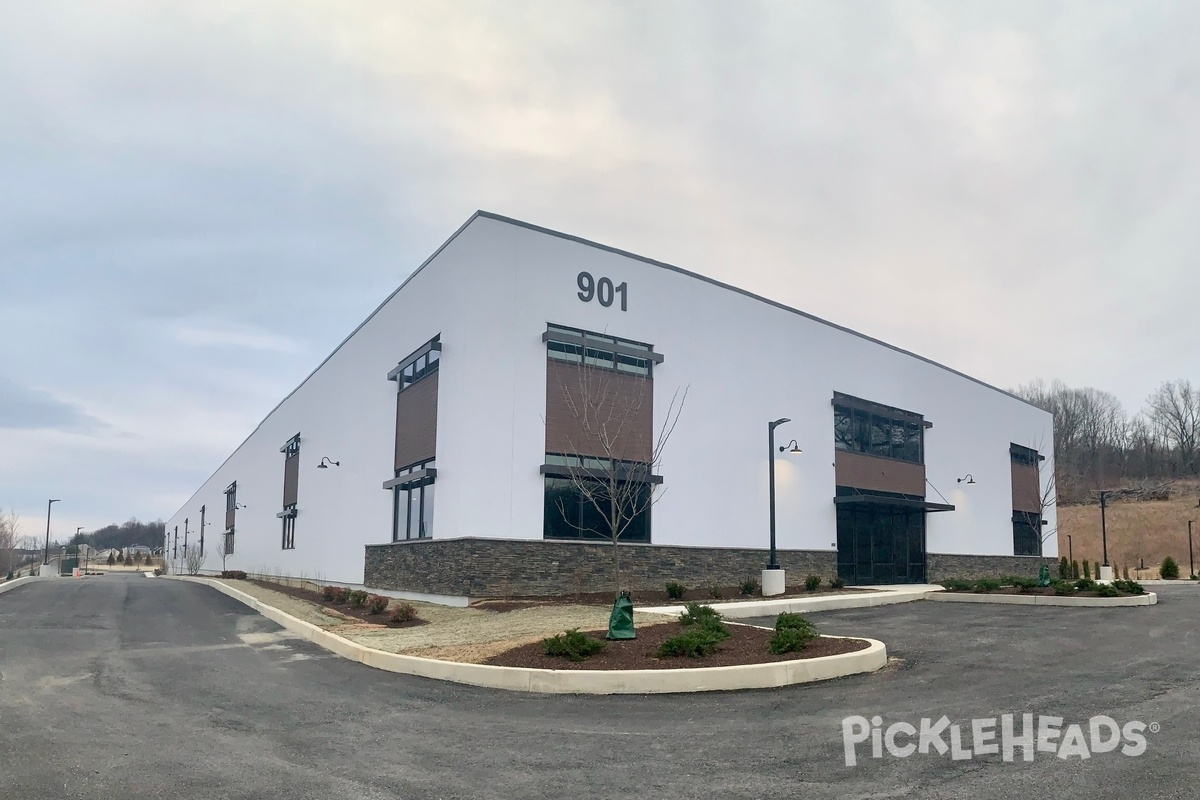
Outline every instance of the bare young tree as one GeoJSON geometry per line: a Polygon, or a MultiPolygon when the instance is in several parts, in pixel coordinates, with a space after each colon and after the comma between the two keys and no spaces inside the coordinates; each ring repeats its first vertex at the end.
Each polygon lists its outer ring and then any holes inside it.
{"type": "Polygon", "coordinates": [[[229,536],[228,532],[219,538],[216,549],[217,554],[221,561],[221,566],[222,572],[226,572],[226,561],[229,554],[227,550],[229,536]]]}
{"type": "Polygon", "coordinates": [[[15,551],[20,537],[20,529],[19,518],[14,509],[7,513],[0,509],[0,578],[11,572],[14,568],[16,557],[15,551]]]}
{"type": "Polygon", "coordinates": [[[563,468],[570,483],[591,513],[592,523],[587,525],[569,513],[561,496],[555,502],[565,522],[580,531],[612,542],[614,591],[621,592],[620,555],[618,545],[622,535],[662,497],[661,481],[655,479],[666,448],[686,401],[688,388],[676,389],[657,433],[653,428],[653,384],[650,361],[645,359],[642,372],[616,369],[623,362],[613,354],[613,368],[609,369],[579,361],[574,367],[559,370],[561,401],[573,425],[562,436],[570,453],[563,468]]]}
{"type": "Polygon", "coordinates": [[[188,574],[193,575],[198,575],[207,557],[198,547],[194,546],[187,550],[184,563],[188,574]]]}

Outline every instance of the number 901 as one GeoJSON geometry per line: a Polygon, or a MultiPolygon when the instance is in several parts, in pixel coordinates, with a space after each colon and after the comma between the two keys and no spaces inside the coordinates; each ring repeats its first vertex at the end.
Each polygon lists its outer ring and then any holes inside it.
{"type": "Polygon", "coordinates": [[[616,286],[609,277],[602,277],[597,281],[591,273],[584,271],[577,275],[577,284],[579,289],[578,296],[582,302],[591,302],[594,298],[602,306],[607,308],[612,306],[617,295],[620,297],[620,310],[627,311],[627,293],[628,289],[626,281],[616,286]]]}

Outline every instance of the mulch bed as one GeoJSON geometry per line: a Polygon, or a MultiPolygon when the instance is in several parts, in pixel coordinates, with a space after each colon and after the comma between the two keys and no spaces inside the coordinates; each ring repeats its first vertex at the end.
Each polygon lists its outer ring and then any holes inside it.
{"type": "MultiPolygon", "coordinates": [[[[1017,595],[1035,595],[1048,596],[1055,595],[1054,587],[1036,587],[1024,590],[1014,587],[1004,587],[997,590],[982,592],[978,592],[971,590],[944,590],[950,594],[1017,595]]],[[[1059,595],[1065,597],[1090,597],[1094,598],[1103,596],[1095,591],[1077,591],[1067,595],[1059,595]]],[[[1122,592],[1118,597],[1133,597],[1137,595],[1122,592]]]]}
{"type": "Polygon", "coordinates": [[[427,624],[427,621],[419,618],[403,623],[393,623],[388,618],[388,610],[378,614],[371,614],[366,607],[355,607],[350,604],[337,604],[326,600],[322,594],[314,590],[257,580],[248,580],[249,583],[317,605],[327,608],[349,617],[357,619],[363,622],[391,628],[407,628],[427,624]]]}
{"type": "MultiPolygon", "coordinates": [[[[801,652],[776,655],[769,652],[768,643],[774,631],[742,625],[728,625],[731,637],[725,640],[712,655],[700,658],[680,657],[658,659],[653,655],[663,641],[682,632],[682,626],[673,623],[637,628],[637,639],[609,641],[605,649],[581,662],[573,662],[565,658],[545,655],[541,641],[502,652],[483,663],[491,665],[547,669],[614,670],[698,668],[766,663],[821,657],[858,651],[871,646],[866,640],[822,637],[811,642],[801,652]]],[[[586,632],[604,640],[606,629],[586,632]]]]}
{"type": "MultiPolygon", "coordinates": [[[[738,586],[721,587],[721,598],[714,597],[710,587],[690,588],[686,590],[682,599],[668,598],[665,590],[635,590],[630,594],[635,608],[684,604],[694,601],[708,604],[733,601],[791,599],[801,597],[815,597],[851,593],[862,593],[876,591],[868,587],[850,587],[835,589],[825,586],[810,592],[802,585],[787,587],[784,593],[764,598],[758,590],[752,595],[742,595],[738,586]]],[[[514,610],[542,604],[566,604],[611,606],[615,597],[614,592],[590,592],[553,596],[521,595],[492,600],[483,600],[472,603],[472,607],[498,612],[514,610]]]]}

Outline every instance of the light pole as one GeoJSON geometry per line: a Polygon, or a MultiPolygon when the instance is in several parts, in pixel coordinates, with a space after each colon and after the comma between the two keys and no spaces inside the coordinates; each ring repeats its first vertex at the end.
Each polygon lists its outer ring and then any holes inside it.
{"type": "Polygon", "coordinates": [[[46,534],[43,565],[48,565],[48,547],[50,532],[50,525],[52,504],[61,501],[58,499],[50,499],[48,502],[47,521],[46,534]]]}
{"type": "Polygon", "coordinates": [[[1072,538],[1070,534],[1067,535],[1069,553],[1068,560],[1069,564],[1073,562],[1073,551],[1072,538]]]}
{"type": "Polygon", "coordinates": [[[1099,493],[1102,522],[1102,539],[1103,559],[1101,580],[1111,580],[1111,569],[1109,565],[1107,554],[1106,523],[1106,500],[1107,496],[1110,492],[1102,489],[1099,493]]]}
{"type": "Polygon", "coordinates": [[[1193,541],[1192,530],[1193,520],[1188,520],[1189,561],[1189,578],[1194,578],[1196,573],[1194,567],[1193,541]]]}
{"type": "MultiPolygon", "coordinates": [[[[766,596],[782,594],[785,590],[785,571],[778,565],[776,541],[775,498],[775,458],[776,450],[774,436],[775,428],[791,421],[787,417],[768,422],[769,458],[769,519],[770,541],[769,561],[767,567],[762,572],[762,594],[766,596]]],[[[801,452],[793,439],[791,452],[801,452]]],[[[780,451],[788,448],[781,446],[780,451]]]]}

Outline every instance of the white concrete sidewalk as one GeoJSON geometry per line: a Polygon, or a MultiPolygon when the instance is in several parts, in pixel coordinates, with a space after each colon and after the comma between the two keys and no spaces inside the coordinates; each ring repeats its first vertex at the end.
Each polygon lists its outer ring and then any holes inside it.
{"type": "MultiPolygon", "coordinates": [[[[943,586],[927,584],[900,584],[902,585],[872,586],[872,592],[848,593],[810,597],[798,597],[744,601],[705,603],[719,612],[727,619],[742,619],[775,615],[785,612],[801,613],[880,606],[926,599],[933,593],[943,591],[943,586]]],[[[643,612],[676,615],[684,611],[683,604],[637,609],[643,612]]]]}

